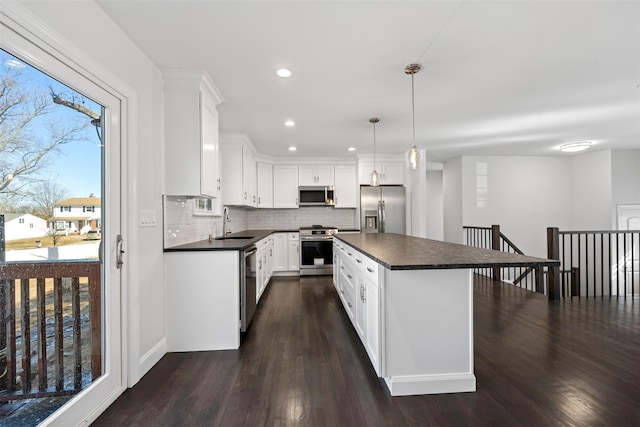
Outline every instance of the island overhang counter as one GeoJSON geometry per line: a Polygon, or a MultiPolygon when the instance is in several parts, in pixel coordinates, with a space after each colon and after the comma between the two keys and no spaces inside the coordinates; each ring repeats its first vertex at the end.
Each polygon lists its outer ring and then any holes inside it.
{"type": "Polygon", "coordinates": [[[359,233],[334,236],[334,283],[342,302],[360,337],[378,376],[383,378],[392,396],[463,392],[472,392],[476,390],[473,349],[473,269],[500,267],[532,267],[542,276],[542,269],[558,265],[557,261],[390,233],[359,233]]]}

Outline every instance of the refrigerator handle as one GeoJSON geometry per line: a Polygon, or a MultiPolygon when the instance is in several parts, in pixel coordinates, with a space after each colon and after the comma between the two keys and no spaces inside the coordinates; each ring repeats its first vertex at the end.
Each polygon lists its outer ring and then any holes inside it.
{"type": "Polygon", "coordinates": [[[378,229],[380,233],[384,233],[385,231],[385,202],[381,199],[378,203],[378,229]]]}

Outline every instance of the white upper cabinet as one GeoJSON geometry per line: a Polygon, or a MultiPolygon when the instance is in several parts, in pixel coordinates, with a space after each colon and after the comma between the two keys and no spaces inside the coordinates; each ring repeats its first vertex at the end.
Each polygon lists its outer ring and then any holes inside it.
{"type": "Polygon", "coordinates": [[[299,165],[299,177],[298,186],[334,186],[334,165],[299,165]]]}
{"type": "Polygon", "coordinates": [[[257,162],[257,193],[258,197],[257,206],[259,208],[273,208],[273,165],[269,163],[257,162]]]}
{"type": "Polygon", "coordinates": [[[220,146],[222,160],[222,200],[224,205],[256,207],[257,205],[256,161],[252,149],[243,138],[223,136],[220,146]]]}
{"type": "MultiPolygon", "coordinates": [[[[384,161],[380,162],[377,162],[375,166],[380,178],[380,183],[383,185],[404,185],[404,177],[405,167],[403,161],[384,161]]],[[[369,185],[371,173],[374,170],[374,166],[373,162],[362,162],[360,165],[360,185],[369,185]]]]}
{"type": "Polygon", "coordinates": [[[358,200],[358,192],[357,173],[355,165],[335,165],[335,191],[334,195],[335,201],[335,208],[356,208],[358,200]]]}
{"type": "Polygon", "coordinates": [[[257,207],[257,164],[254,153],[245,145],[243,152],[243,163],[242,167],[243,179],[243,189],[244,203],[246,206],[257,207]]]}
{"type": "Polygon", "coordinates": [[[298,165],[273,165],[273,208],[298,208],[298,165]]]}
{"type": "Polygon", "coordinates": [[[219,199],[221,186],[220,175],[220,163],[217,104],[223,102],[223,98],[207,74],[203,71],[183,70],[164,70],[162,74],[164,82],[164,172],[165,176],[164,193],[172,195],[202,195],[219,199]]]}

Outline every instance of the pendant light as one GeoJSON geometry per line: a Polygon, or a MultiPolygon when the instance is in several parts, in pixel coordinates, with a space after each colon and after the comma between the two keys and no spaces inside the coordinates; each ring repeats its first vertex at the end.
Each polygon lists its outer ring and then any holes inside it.
{"type": "Polygon", "coordinates": [[[405,74],[411,75],[412,99],[412,116],[413,144],[411,148],[406,152],[406,161],[407,167],[414,170],[419,168],[421,161],[422,153],[418,149],[416,145],[415,138],[415,122],[414,81],[414,75],[421,70],[421,64],[408,64],[404,70],[405,74]]]}
{"type": "Polygon", "coordinates": [[[379,118],[369,118],[369,122],[373,124],[373,145],[374,161],[373,170],[370,177],[370,185],[375,187],[380,185],[379,175],[376,169],[376,159],[375,126],[379,121],[379,118]]]}

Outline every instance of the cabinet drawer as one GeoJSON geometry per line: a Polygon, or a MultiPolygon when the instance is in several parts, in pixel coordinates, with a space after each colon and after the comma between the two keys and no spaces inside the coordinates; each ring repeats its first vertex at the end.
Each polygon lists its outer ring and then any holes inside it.
{"type": "Polygon", "coordinates": [[[299,239],[299,233],[291,232],[293,233],[287,233],[288,235],[288,240],[293,240],[298,241],[299,239]]]}
{"type": "Polygon", "coordinates": [[[364,257],[364,267],[363,271],[368,278],[373,281],[374,284],[378,285],[378,274],[379,264],[373,260],[367,257],[364,257]]]}
{"type": "Polygon", "coordinates": [[[348,288],[351,292],[355,291],[356,281],[356,276],[354,271],[351,265],[347,263],[341,263],[340,268],[340,273],[344,282],[344,288],[348,288]]]}
{"type": "Polygon", "coordinates": [[[341,265],[340,278],[340,286],[339,290],[341,299],[343,303],[344,307],[352,321],[354,320],[355,310],[355,286],[356,280],[352,273],[352,270],[348,267],[341,265]]]}
{"type": "Polygon", "coordinates": [[[361,252],[355,251],[353,254],[354,265],[359,272],[365,272],[366,270],[366,261],[367,257],[362,254],[361,252]]]}

